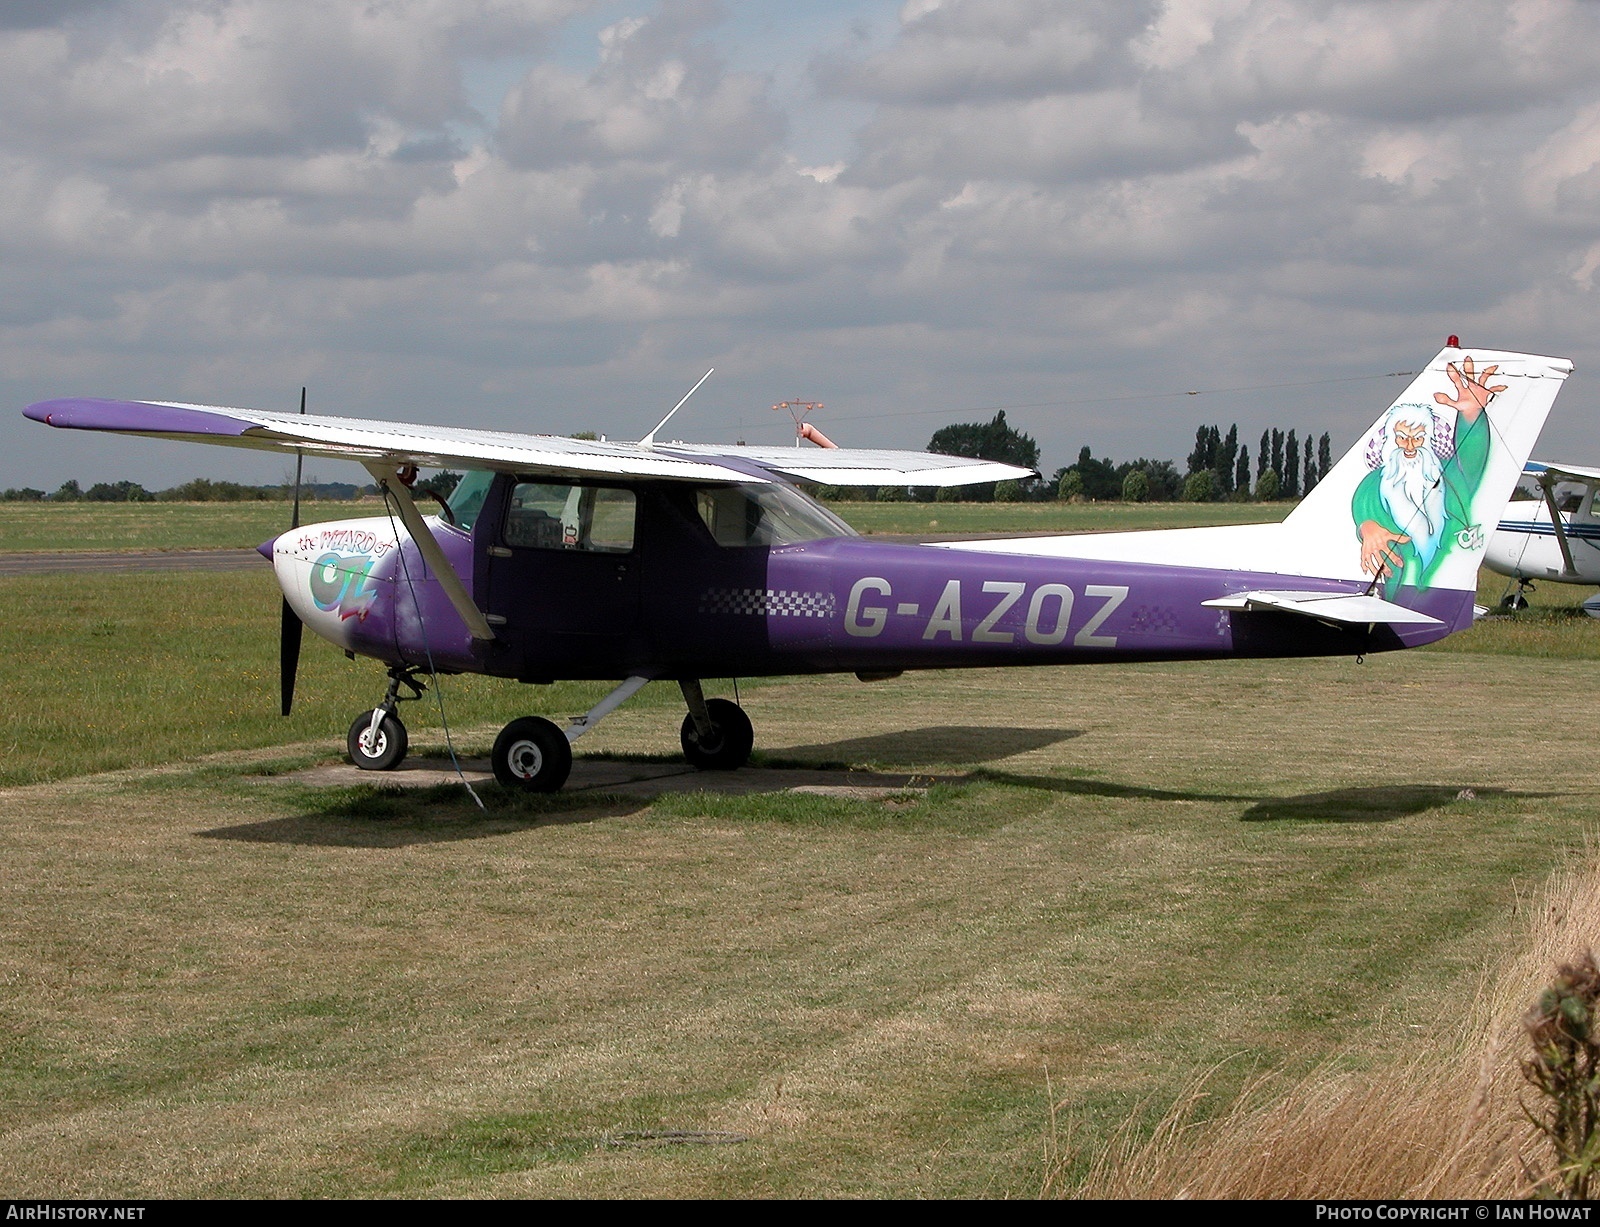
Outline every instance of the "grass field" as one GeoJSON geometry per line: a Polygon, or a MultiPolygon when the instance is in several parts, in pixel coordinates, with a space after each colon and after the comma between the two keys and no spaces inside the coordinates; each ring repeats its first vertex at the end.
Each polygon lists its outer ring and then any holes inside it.
{"type": "MultiPolygon", "coordinates": [[[[1554,872],[1587,857],[1600,781],[1586,768],[1587,730],[1551,702],[1600,680],[1599,626],[1570,610],[1585,592],[1544,587],[1529,615],[1483,623],[1436,649],[1368,659],[935,673],[866,686],[839,678],[774,682],[746,692],[764,762],[838,764],[913,774],[929,786],[885,797],[690,794],[657,800],[577,794],[476,807],[455,787],[415,794],[298,784],[284,774],[339,756],[348,720],[378,695],[378,671],[308,644],[299,712],[284,723],[273,712],[276,594],[266,574],[1,578],[10,691],[0,801],[0,1191],[12,1196],[400,1195],[1025,1196],[1071,1187],[1130,1118],[1145,1132],[1209,1068],[1218,1104],[1262,1070],[1292,1082],[1318,1068],[1376,1075],[1435,1051],[1492,965],[1520,941],[1519,912],[1554,872]]],[[[462,750],[479,753],[510,714],[579,709],[591,691],[446,680],[462,750]]],[[[578,747],[642,760],[675,755],[679,700],[652,686],[578,747]]],[[[422,752],[439,750],[437,712],[406,710],[422,752]]]]}
{"type": "MultiPolygon", "coordinates": [[[[206,549],[251,548],[288,529],[291,513],[288,502],[128,503],[0,503],[0,552],[206,549]]],[[[383,513],[377,501],[355,503],[306,501],[301,504],[301,520],[307,523],[383,513]]]]}

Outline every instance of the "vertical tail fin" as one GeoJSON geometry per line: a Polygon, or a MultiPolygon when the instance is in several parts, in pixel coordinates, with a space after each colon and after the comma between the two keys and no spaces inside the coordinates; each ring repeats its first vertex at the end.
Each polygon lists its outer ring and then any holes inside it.
{"type": "Polygon", "coordinates": [[[1450,348],[1443,350],[1283,522],[1285,541],[1302,559],[1316,559],[1315,573],[1329,578],[1373,580],[1390,599],[1398,599],[1403,589],[1473,591],[1486,540],[1499,519],[1564,379],[1574,368],[1566,359],[1505,352],[1450,348]]]}

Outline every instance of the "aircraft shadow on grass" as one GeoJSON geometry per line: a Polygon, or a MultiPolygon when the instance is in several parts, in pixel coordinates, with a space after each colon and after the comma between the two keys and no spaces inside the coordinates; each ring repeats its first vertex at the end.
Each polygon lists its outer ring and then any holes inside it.
{"type": "Polygon", "coordinates": [[[564,794],[560,799],[540,798],[533,800],[504,792],[494,785],[479,785],[478,792],[492,807],[480,812],[464,789],[454,784],[435,789],[384,790],[295,815],[195,832],[198,837],[242,842],[329,847],[394,848],[496,837],[544,826],[570,825],[626,816],[646,808],[654,798],[642,796],[564,794]]]}
{"type": "Polygon", "coordinates": [[[975,726],[932,726],[808,745],[774,748],[765,756],[773,765],[800,761],[809,766],[822,764],[921,767],[936,763],[949,765],[992,762],[1058,744],[1082,736],[1083,730],[1072,729],[975,726]]]}
{"type": "Polygon", "coordinates": [[[1348,824],[1390,822],[1451,804],[1492,799],[1549,799],[1563,794],[1494,788],[1464,788],[1460,785],[1400,784],[1334,789],[1283,797],[1188,790],[1161,789],[1099,780],[1023,775],[982,768],[973,777],[995,783],[1074,795],[1124,799],[1226,803],[1251,802],[1238,819],[1244,822],[1315,822],[1348,824]]]}
{"type": "Polygon", "coordinates": [[[1071,795],[1111,798],[1224,803],[1260,800],[1257,796],[1212,792],[1200,790],[1176,790],[1118,783],[1099,779],[1067,778],[1056,776],[1027,775],[990,769],[980,769],[973,778],[994,783],[1071,795]]]}
{"type": "Polygon", "coordinates": [[[1288,797],[1262,799],[1243,813],[1240,820],[1248,822],[1303,821],[1350,824],[1389,822],[1452,804],[1503,798],[1546,799],[1559,794],[1526,792],[1500,788],[1464,788],[1460,785],[1396,784],[1328,790],[1288,797]]]}
{"type": "MultiPolygon", "coordinates": [[[[494,837],[543,826],[591,822],[634,814],[654,803],[655,796],[631,791],[641,780],[616,787],[574,788],[549,796],[508,793],[492,784],[477,786],[490,809],[480,812],[463,789],[453,784],[411,789],[380,787],[351,796],[342,790],[330,795],[325,807],[285,817],[197,831],[200,837],[244,842],[343,847],[399,847],[494,837]]],[[[762,763],[780,775],[788,765],[811,770],[823,765],[859,770],[862,764],[923,767],[944,762],[963,764],[990,762],[1046,747],[1082,735],[1080,730],[997,727],[938,726],[927,728],[777,749],[762,763]]],[[[661,764],[665,776],[691,775],[708,791],[720,791],[720,780],[737,781],[742,773],[686,773],[675,761],[661,764]]],[[[654,757],[621,755],[619,760],[655,763],[654,757]]],[[[778,782],[767,791],[782,791],[786,784],[778,782]]]]}

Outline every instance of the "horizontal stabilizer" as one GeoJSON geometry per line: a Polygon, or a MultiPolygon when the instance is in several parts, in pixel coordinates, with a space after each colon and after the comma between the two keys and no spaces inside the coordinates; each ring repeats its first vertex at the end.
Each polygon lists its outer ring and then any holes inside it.
{"type": "Polygon", "coordinates": [[[1356,625],[1370,625],[1376,623],[1437,626],[1444,625],[1440,620],[1372,595],[1319,591],[1249,591],[1201,602],[1205,607],[1246,611],[1274,611],[1310,617],[1329,622],[1356,625]]]}

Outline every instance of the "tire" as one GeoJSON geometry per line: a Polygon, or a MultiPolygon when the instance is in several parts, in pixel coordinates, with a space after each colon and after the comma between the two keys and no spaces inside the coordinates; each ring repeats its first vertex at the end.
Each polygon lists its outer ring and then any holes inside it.
{"type": "Polygon", "coordinates": [[[562,731],[550,721],[539,717],[526,717],[511,721],[499,734],[493,746],[491,757],[494,775],[502,786],[533,792],[555,792],[563,786],[570,774],[572,759],[570,744],[562,731]]]}
{"type": "Polygon", "coordinates": [[[736,770],[748,762],[753,746],[753,729],[749,718],[738,705],[728,700],[715,698],[706,701],[707,711],[713,726],[713,735],[709,741],[703,742],[698,733],[692,715],[685,717],[680,733],[684,755],[691,765],[703,770],[736,770]]]}
{"type": "Polygon", "coordinates": [[[1526,598],[1520,593],[1514,593],[1505,597],[1501,603],[1501,608],[1512,611],[1518,611],[1526,609],[1528,605],[1526,598]]]}
{"type": "Polygon", "coordinates": [[[365,770],[390,770],[398,766],[405,758],[408,750],[408,736],[404,725],[392,714],[385,715],[378,725],[375,746],[368,744],[373,711],[369,710],[358,716],[351,726],[347,739],[347,747],[351,761],[358,767],[365,770]]]}

